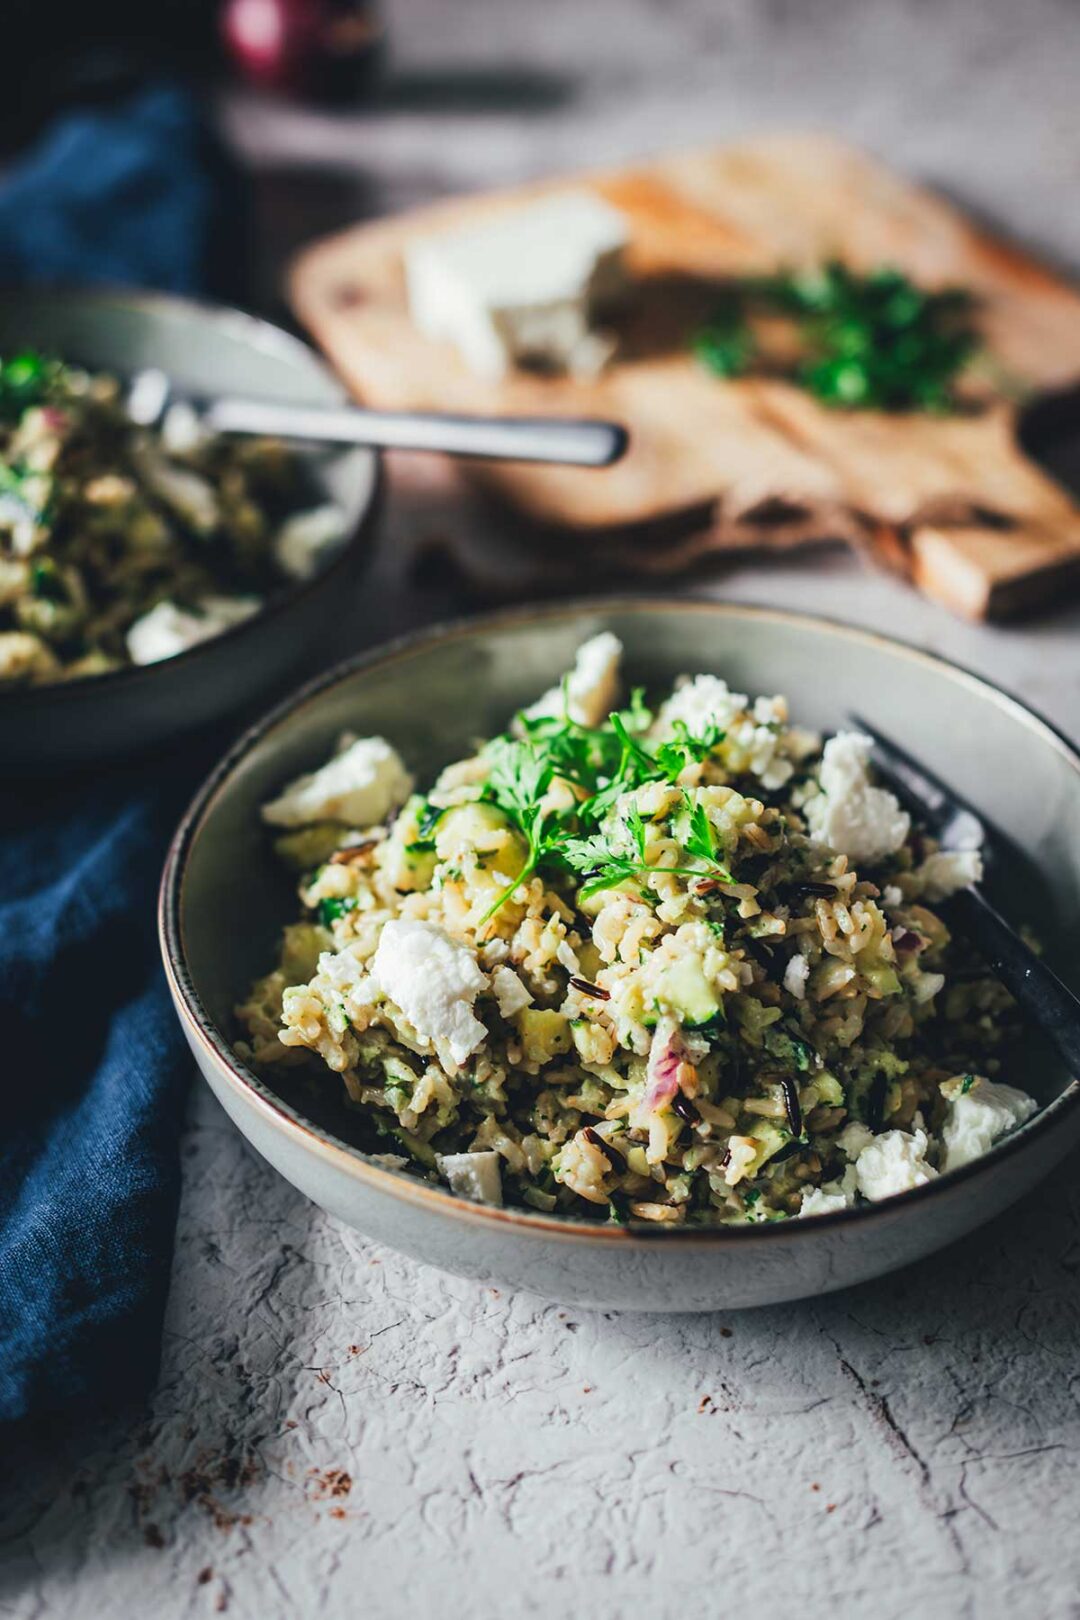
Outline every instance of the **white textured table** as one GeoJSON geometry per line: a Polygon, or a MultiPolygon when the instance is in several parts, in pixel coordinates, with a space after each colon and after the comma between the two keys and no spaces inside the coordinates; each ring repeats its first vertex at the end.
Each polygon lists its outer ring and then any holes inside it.
{"type": "MultiPolygon", "coordinates": [[[[313,1209],[250,1155],[204,1089],[194,1092],[184,1150],[184,1193],[161,1382],[145,1419],[104,1430],[73,1476],[64,1457],[17,1483],[8,1510],[0,1612],[24,1617],[345,1616],[690,1615],[792,1609],[801,1616],[1080,1616],[1080,1546],[1075,1530],[1080,1434],[1080,1193],[1070,1167],[988,1231],[916,1269],[832,1298],[727,1318],[597,1317],[451,1279],[365,1243],[313,1209]]],[[[565,84],[565,103],[518,116],[402,108],[366,119],[265,122],[258,108],[233,107],[235,135],[263,160],[337,161],[343,175],[371,165],[384,202],[779,121],[829,123],[949,184],[1080,262],[1080,223],[1071,188],[1080,146],[1073,91],[1080,16],[1046,0],[1024,6],[840,4],[793,9],[744,3],[500,6],[496,0],[416,0],[395,22],[405,65],[514,61],[522,75],[565,84]]],[[[860,619],[983,669],[1080,732],[1080,612],[1071,608],[1036,627],[991,631],[965,627],[842,556],[736,569],[707,589],[860,619]]],[[[408,548],[433,513],[416,497],[396,502],[357,638],[387,633],[443,608],[439,589],[404,587],[408,548]]]]}

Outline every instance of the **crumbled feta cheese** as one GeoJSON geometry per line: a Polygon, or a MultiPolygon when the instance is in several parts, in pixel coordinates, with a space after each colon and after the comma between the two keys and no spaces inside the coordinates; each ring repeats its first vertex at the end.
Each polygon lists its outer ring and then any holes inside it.
{"type": "Polygon", "coordinates": [[[806,802],[805,813],[810,832],[820,842],[855,861],[877,861],[900,848],[909,833],[910,819],[891,792],[871,785],[868,772],[871,739],[860,734],[840,732],[826,742],[819,774],[820,792],[806,802]]]}
{"type": "Polygon", "coordinates": [[[504,1019],[509,1019],[532,1003],[534,998],[531,993],[511,967],[501,966],[496,967],[492,975],[492,985],[500,1014],[504,1019]]]}
{"type": "Polygon", "coordinates": [[[230,598],[207,595],[199,600],[197,612],[182,608],[172,601],[162,601],[132,623],[126,635],[127,648],[133,664],[146,665],[172,657],[231,628],[259,611],[262,604],[258,598],[230,598]]]}
{"type": "Polygon", "coordinates": [[[315,772],[304,775],[290,783],[279,796],[262,807],[262,818],[271,825],[297,827],[324,820],[339,820],[365,828],[383,821],[392,809],[404,801],[412,790],[413,780],[395,749],[381,736],[357,739],[315,772]]]}
{"type": "Polygon", "coordinates": [[[840,1182],[833,1182],[818,1188],[809,1188],[804,1193],[798,1211],[800,1218],[828,1214],[850,1207],[854,1201],[854,1191],[850,1192],[843,1187],[840,1182]]]}
{"type": "Polygon", "coordinates": [[[943,901],[960,890],[982,880],[984,871],[981,853],[976,850],[943,851],[930,854],[910,875],[919,884],[918,893],[932,903],[943,901]]]}
{"type": "Polygon", "coordinates": [[[305,580],[312,578],[319,570],[328,554],[341,544],[346,535],[346,518],[341,509],[331,502],[294,515],[282,522],[273,540],[273,554],[282,571],[292,579],[305,580]]]}
{"type": "Polygon", "coordinates": [[[924,1157],[929,1143],[925,1131],[916,1131],[913,1135],[898,1129],[888,1131],[876,1137],[859,1152],[856,1167],[858,1190],[869,1201],[880,1201],[924,1184],[936,1177],[937,1173],[924,1157]]]}
{"type": "Polygon", "coordinates": [[[415,327],[433,340],[453,342],[475,372],[497,380],[519,361],[541,361],[556,368],[588,374],[599,370],[611,349],[590,327],[590,321],[623,285],[622,256],[629,236],[624,218],[602,199],[588,192],[567,192],[458,230],[419,240],[405,251],[405,270],[410,310],[415,327]]]}
{"type": "Polygon", "coordinates": [[[882,892],[881,899],[882,905],[891,908],[899,907],[903,901],[903,894],[900,888],[895,885],[886,885],[882,892]]]}
{"type": "Polygon", "coordinates": [[[798,953],[790,958],[785,969],[783,979],[784,988],[795,998],[801,1000],[805,998],[805,989],[809,971],[809,962],[805,955],[798,953]]]}
{"type": "Polygon", "coordinates": [[[431,1043],[447,1071],[454,1073],[487,1037],[487,1028],[472,1012],[477,995],[488,988],[488,981],[471,950],[435,925],[420,920],[392,919],[384,925],[372,964],[372,975],[382,991],[397,1007],[422,1041],[431,1043]]]}
{"type": "Polygon", "coordinates": [[[570,718],[580,726],[599,727],[616,706],[622,643],[611,632],[602,632],[584,643],[578,650],[573,667],[564,682],[548,691],[525,712],[530,719],[561,715],[565,706],[570,718]]]}
{"type": "Polygon", "coordinates": [[[941,1090],[949,1099],[948,1112],[942,1131],[945,1154],[943,1169],[953,1170],[985,1154],[996,1141],[1031,1117],[1037,1107],[1035,1100],[1019,1089],[991,1082],[983,1077],[962,1076],[943,1083],[941,1090]]]}
{"type": "Polygon", "coordinates": [[[760,1144],[752,1138],[733,1134],[728,1141],[727,1159],[724,1171],[724,1181],[729,1186],[735,1186],[745,1175],[757,1156],[760,1144]]]}
{"type": "Polygon", "coordinates": [[[500,1155],[496,1151],[484,1150],[480,1151],[437,1155],[436,1160],[439,1171],[446,1179],[452,1192],[471,1201],[497,1206],[503,1205],[500,1155]]]}
{"type": "Polygon", "coordinates": [[[209,436],[196,409],[188,401],[176,401],[168,407],[161,422],[160,437],[162,446],[168,455],[184,456],[191,454],[207,441],[209,436]]]}
{"type": "Polygon", "coordinates": [[[713,725],[726,732],[736,717],[746,709],[749,700],[746,695],[732,692],[722,678],[702,673],[678,686],[672,696],[661,705],[650,733],[652,739],[662,741],[674,735],[675,721],[681,721],[692,736],[703,737],[713,725]]]}
{"type": "Polygon", "coordinates": [[[945,983],[945,976],[941,973],[935,973],[918,971],[908,978],[907,983],[917,1005],[924,1005],[940,992],[945,983]]]}
{"type": "Polygon", "coordinates": [[[838,1135],[838,1144],[850,1161],[855,1162],[864,1150],[875,1140],[874,1133],[865,1125],[856,1121],[850,1121],[838,1135]]]}

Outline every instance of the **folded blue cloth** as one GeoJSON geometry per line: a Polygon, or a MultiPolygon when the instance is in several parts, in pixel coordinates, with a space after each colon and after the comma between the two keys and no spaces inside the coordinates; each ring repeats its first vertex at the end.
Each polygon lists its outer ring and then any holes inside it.
{"type": "Polygon", "coordinates": [[[4,1031],[5,1122],[0,1138],[0,1421],[91,1403],[97,1407],[146,1388],[155,1373],[178,1197],[178,1137],[189,1060],[162,977],[155,933],[155,892],[167,840],[192,786],[186,762],[167,771],[122,769],[93,782],[22,785],[0,791],[0,1029],[4,1031]]]}
{"type": "Polygon", "coordinates": [[[5,178],[0,194],[0,282],[124,283],[183,292],[199,291],[215,197],[203,129],[191,94],[177,85],[154,85],[116,106],[72,112],[58,121],[5,178]]]}
{"type": "MultiPolygon", "coordinates": [[[[98,1410],[146,1390],[156,1375],[178,1197],[178,1137],[189,1058],[168,1000],[155,935],[155,893],[169,834],[212,756],[205,740],[150,766],[98,771],[88,778],[0,786],[0,1070],[6,1102],[0,1140],[0,1422],[83,1408],[98,1410]]],[[[213,199],[212,181],[200,164],[201,138],[195,105],[184,91],[167,86],[143,91],[119,107],[66,116],[0,185],[0,279],[135,282],[196,291],[213,199]]]]}

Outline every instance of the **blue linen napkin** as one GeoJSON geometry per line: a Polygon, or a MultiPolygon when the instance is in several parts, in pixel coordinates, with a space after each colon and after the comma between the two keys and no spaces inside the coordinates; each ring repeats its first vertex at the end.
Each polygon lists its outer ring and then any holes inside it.
{"type": "MultiPolygon", "coordinates": [[[[149,766],[99,770],[80,778],[0,786],[0,1061],[5,1113],[0,1138],[0,1423],[87,1408],[99,1411],[146,1390],[156,1375],[178,1197],[178,1138],[189,1059],[166,992],[155,936],[155,893],[169,834],[213,755],[205,739],[149,766]]],[[[67,115],[0,184],[0,280],[140,282],[182,291],[197,291],[215,202],[195,103],[183,89],[165,84],[140,91],[118,106],[67,115]]]]}

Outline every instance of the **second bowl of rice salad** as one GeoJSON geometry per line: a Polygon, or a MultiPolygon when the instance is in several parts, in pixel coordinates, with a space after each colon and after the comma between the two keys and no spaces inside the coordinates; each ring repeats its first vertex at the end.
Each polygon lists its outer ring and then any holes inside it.
{"type": "Polygon", "coordinates": [[[506,721],[506,729],[428,779],[414,777],[389,737],[341,735],[334,756],[281,787],[260,809],[277,858],[296,874],[299,904],[276,961],[238,1006],[242,1055],[258,1073],[293,1065],[344,1094],[362,1141],[386,1164],[472,1200],[582,1219],[672,1227],[747,1226],[810,1218],[893,1197],[969,1163],[1034,1114],[1036,1102],[1010,1079],[1006,1056],[1016,1025],[1010,998],[936,909],[957,889],[981,878],[979,855],[941,851],[873,775],[866,736],[843,730],[824,736],[799,724],[784,695],[733,691],[719,665],[654,691],[625,682],[620,640],[606,629],[585,641],[562,681],[506,721]]]}

